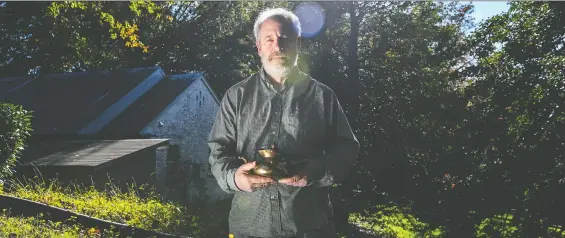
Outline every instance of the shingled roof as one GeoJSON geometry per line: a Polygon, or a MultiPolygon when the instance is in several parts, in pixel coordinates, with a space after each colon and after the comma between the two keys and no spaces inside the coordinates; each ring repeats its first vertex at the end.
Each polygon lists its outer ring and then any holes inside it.
{"type": "Polygon", "coordinates": [[[82,131],[94,131],[103,127],[96,119],[102,116],[109,118],[115,117],[130,104],[161,80],[165,75],[159,67],[142,68],[112,71],[68,73],[46,75],[35,78],[31,77],[6,78],[0,79],[0,100],[11,103],[22,105],[25,109],[33,111],[32,126],[35,134],[50,134],[54,133],[65,134],[75,134],[82,131]]]}
{"type": "Polygon", "coordinates": [[[123,140],[88,140],[66,141],[48,141],[36,144],[32,146],[33,150],[29,154],[24,154],[22,164],[27,165],[32,162],[34,166],[40,167],[44,166],[57,167],[57,166],[64,167],[72,166],[79,167],[87,167],[98,168],[103,166],[107,166],[115,162],[115,160],[130,154],[149,148],[154,149],[159,146],[166,145],[168,140],[166,139],[125,139],[123,140]]]}

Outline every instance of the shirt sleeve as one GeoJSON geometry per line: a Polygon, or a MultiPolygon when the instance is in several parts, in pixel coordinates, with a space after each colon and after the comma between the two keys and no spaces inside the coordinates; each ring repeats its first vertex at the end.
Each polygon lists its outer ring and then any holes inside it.
{"type": "Polygon", "coordinates": [[[236,135],[237,131],[235,125],[236,116],[235,115],[236,110],[235,105],[237,105],[233,99],[233,95],[228,91],[223,97],[212,128],[208,138],[208,143],[210,150],[209,162],[211,167],[211,171],[221,189],[227,193],[232,194],[236,191],[242,191],[236,186],[234,176],[237,168],[243,164],[243,160],[239,159],[236,153],[236,135]]]}
{"type": "Polygon", "coordinates": [[[346,177],[350,171],[356,159],[360,145],[351,128],[343,110],[335,94],[332,91],[331,98],[327,103],[329,111],[327,121],[327,142],[322,155],[312,159],[305,169],[305,172],[308,178],[310,186],[322,187],[326,187],[341,183],[346,177]]]}

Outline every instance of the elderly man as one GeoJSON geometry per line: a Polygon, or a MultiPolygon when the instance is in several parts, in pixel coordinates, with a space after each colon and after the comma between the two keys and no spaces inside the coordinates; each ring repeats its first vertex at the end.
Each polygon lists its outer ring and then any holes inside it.
{"type": "Polygon", "coordinates": [[[209,160],[212,172],[221,188],[226,192],[234,195],[229,216],[229,228],[234,237],[335,237],[332,220],[333,214],[329,196],[329,187],[342,181],[349,171],[357,155],[359,144],[351,129],[335,94],[330,88],[297,69],[297,59],[300,46],[301,26],[297,16],[285,9],[268,9],[260,14],[255,23],[254,31],[256,40],[256,46],[263,66],[260,71],[228,89],[224,96],[208,141],[211,152],[209,160]],[[299,171],[284,178],[276,179],[257,175],[250,172],[256,166],[257,148],[276,144],[277,150],[289,155],[289,163],[304,164],[299,171]]]}

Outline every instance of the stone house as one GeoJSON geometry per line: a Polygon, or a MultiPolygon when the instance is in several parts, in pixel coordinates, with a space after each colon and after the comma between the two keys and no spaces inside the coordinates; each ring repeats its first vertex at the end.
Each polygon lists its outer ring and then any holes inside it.
{"type": "Polygon", "coordinates": [[[21,105],[26,109],[32,111],[32,121],[33,133],[28,147],[22,156],[21,167],[42,165],[60,173],[73,170],[68,168],[69,161],[82,161],[88,165],[96,164],[100,167],[123,166],[116,170],[125,173],[135,171],[138,165],[134,157],[132,153],[155,155],[155,176],[166,194],[191,203],[200,199],[212,201],[228,198],[228,195],[222,192],[210,172],[208,160],[209,150],[206,141],[219,106],[219,99],[201,73],[191,73],[168,75],[158,66],[110,71],[95,71],[41,75],[37,77],[29,76],[6,78],[0,78],[0,101],[21,105]],[[90,146],[103,144],[110,142],[117,146],[104,147],[104,150],[89,150],[90,146]],[[135,146],[126,153],[122,150],[135,146]],[[142,153],[142,149],[151,151],[142,153]],[[104,159],[111,162],[99,162],[104,159]],[[78,158],[69,158],[73,155],[78,158]]]}

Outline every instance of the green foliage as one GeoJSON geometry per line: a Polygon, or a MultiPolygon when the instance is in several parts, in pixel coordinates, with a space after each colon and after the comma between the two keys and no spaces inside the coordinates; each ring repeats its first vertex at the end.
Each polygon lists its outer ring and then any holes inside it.
{"type": "Polygon", "coordinates": [[[490,208],[489,212],[496,214],[505,213],[510,209],[514,209],[512,223],[519,229],[515,232],[520,236],[547,236],[547,227],[562,223],[563,210],[565,202],[558,198],[564,195],[565,158],[563,152],[565,143],[563,135],[565,124],[562,120],[565,105],[564,56],[562,48],[565,34],[563,27],[565,8],[563,3],[543,2],[512,2],[509,12],[494,17],[483,24],[471,38],[474,47],[472,53],[479,59],[477,65],[469,68],[469,76],[477,79],[468,90],[468,95],[475,97],[475,104],[469,108],[469,116],[472,120],[467,127],[468,131],[483,138],[473,149],[484,165],[483,171],[475,176],[476,180],[488,181],[488,185],[482,185],[491,191],[479,190],[475,193],[478,199],[489,201],[489,205],[481,204],[490,208]]]}
{"type": "Polygon", "coordinates": [[[370,211],[366,211],[362,213],[352,213],[349,217],[349,222],[369,230],[382,237],[409,238],[424,237],[428,238],[437,237],[443,237],[444,233],[441,227],[434,228],[411,215],[408,208],[393,206],[379,205],[370,211]]]}
{"type": "Polygon", "coordinates": [[[450,236],[463,237],[474,233],[474,225],[497,214],[513,211],[512,227],[518,228],[512,234],[516,237],[547,236],[547,228],[561,223],[562,213],[565,204],[559,199],[563,194],[564,159],[563,154],[564,142],[562,133],[565,128],[561,117],[565,103],[562,50],[564,31],[560,25],[564,20],[563,3],[512,2],[510,12],[494,17],[479,27],[476,33],[466,40],[461,33],[465,21],[464,10],[430,3],[400,4],[398,9],[410,9],[382,15],[390,20],[375,26],[390,26],[380,31],[383,41],[375,37],[374,47],[385,44],[379,54],[372,54],[366,71],[370,76],[365,80],[367,100],[361,105],[361,125],[367,125],[358,132],[363,148],[357,173],[352,181],[374,181],[353,184],[354,188],[365,187],[356,199],[363,199],[359,204],[370,204],[383,199],[410,206],[415,215],[426,221],[440,221],[450,236]]]}
{"type": "Polygon", "coordinates": [[[4,103],[0,103],[0,186],[3,180],[13,174],[13,168],[25,147],[25,143],[29,136],[32,129],[31,126],[31,113],[20,106],[4,103]]]}
{"type": "MultiPolygon", "coordinates": [[[[107,12],[109,9],[105,9],[104,5],[100,2],[83,2],[67,1],[65,2],[52,2],[47,11],[52,18],[65,17],[64,15],[61,15],[61,11],[73,10],[74,9],[80,10],[84,13],[90,11],[89,14],[91,14],[99,16],[101,25],[104,23],[108,25],[110,34],[112,39],[116,39],[118,35],[125,41],[125,47],[142,48],[144,53],[148,51],[148,47],[139,38],[139,30],[136,18],[131,18],[130,20],[120,21],[114,17],[114,14],[107,12]]],[[[143,13],[149,14],[143,17],[153,17],[160,18],[162,13],[160,12],[164,9],[158,7],[154,2],[146,1],[135,1],[130,3],[129,8],[136,17],[141,17],[143,13]],[[152,15],[156,13],[156,17],[152,15]]],[[[77,13],[82,13],[74,11],[77,13]]]]}
{"type": "Polygon", "coordinates": [[[133,2],[83,2],[67,1],[65,2],[4,2],[0,10],[0,29],[3,33],[0,37],[0,51],[5,52],[0,58],[0,75],[7,76],[60,72],[83,71],[87,69],[113,69],[125,67],[136,67],[143,63],[145,55],[150,51],[150,42],[155,35],[143,31],[159,32],[150,28],[169,25],[172,19],[166,2],[137,1],[133,2]]]}
{"type": "Polygon", "coordinates": [[[511,220],[512,222],[512,215],[508,214],[502,215],[496,215],[491,218],[485,218],[477,227],[477,231],[476,236],[481,238],[486,237],[501,237],[508,238],[517,236],[516,232],[518,228],[512,225],[511,220]]]}
{"type": "Polygon", "coordinates": [[[104,192],[97,191],[92,187],[86,187],[74,185],[63,187],[56,180],[45,183],[37,179],[28,179],[23,182],[10,181],[8,190],[3,193],[13,196],[43,203],[49,205],[66,209],[93,217],[146,229],[159,231],[167,233],[188,234],[199,233],[198,217],[192,215],[183,207],[175,203],[163,201],[153,190],[143,186],[138,187],[131,185],[125,193],[114,185],[108,183],[108,189],[104,192]]]}
{"type": "Polygon", "coordinates": [[[54,222],[42,219],[42,214],[40,214],[36,217],[17,217],[9,216],[6,210],[5,210],[0,213],[0,236],[3,237],[54,237],[61,238],[84,237],[121,237],[114,231],[106,230],[102,231],[92,228],[88,229],[72,222],[71,220],[64,223],[60,222],[54,222]]]}
{"type": "MultiPolygon", "coordinates": [[[[504,214],[500,215],[495,215],[489,218],[483,219],[480,224],[476,226],[477,230],[475,236],[480,238],[489,237],[496,237],[507,238],[518,237],[522,235],[520,233],[521,229],[516,224],[513,214],[504,214]]],[[[561,228],[557,226],[551,226],[549,227],[545,227],[546,231],[543,231],[547,237],[565,237],[565,231],[561,228]]]]}
{"type": "MultiPolygon", "coordinates": [[[[409,206],[414,215],[425,221],[437,221],[439,216],[445,229],[461,229],[461,224],[468,223],[467,212],[469,203],[465,202],[467,183],[465,169],[473,166],[459,153],[466,143],[458,139],[461,124],[465,121],[466,100],[457,89],[461,68],[466,62],[465,55],[469,46],[462,33],[469,21],[467,6],[454,3],[419,2],[415,3],[403,2],[387,4],[380,9],[381,13],[367,15],[365,20],[368,25],[364,26],[366,39],[359,55],[362,61],[360,78],[364,88],[359,117],[359,137],[362,147],[356,173],[351,176],[351,185],[365,192],[351,199],[361,199],[356,203],[372,206],[384,199],[403,206],[409,206]]],[[[470,225],[464,230],[460,230],[462,236],[473,231],[470,225]]]]}
{"type": "MultiPolygon", "coordinates": [[[[414,216],[409,208],[392,205],[378,205],[374,208],[363,212],[350,214],[349,218],[349,222],[381,237],[409,238],[422,237],[448,237],[444,227],[434,227],[422,221],[414,216]]],[[[480,223],[475,225],[475,232],[473,237],[483,238],[490,237],[498,237],[502,238],[519,237],[519,228],[513,224],[513,215],[509,214],[493,215],[492,217],[484,218],[480,223]]],[[[565,232],[557,227],[547,227],[547,233],[549,237],[565,237],[565,232]]]]}

